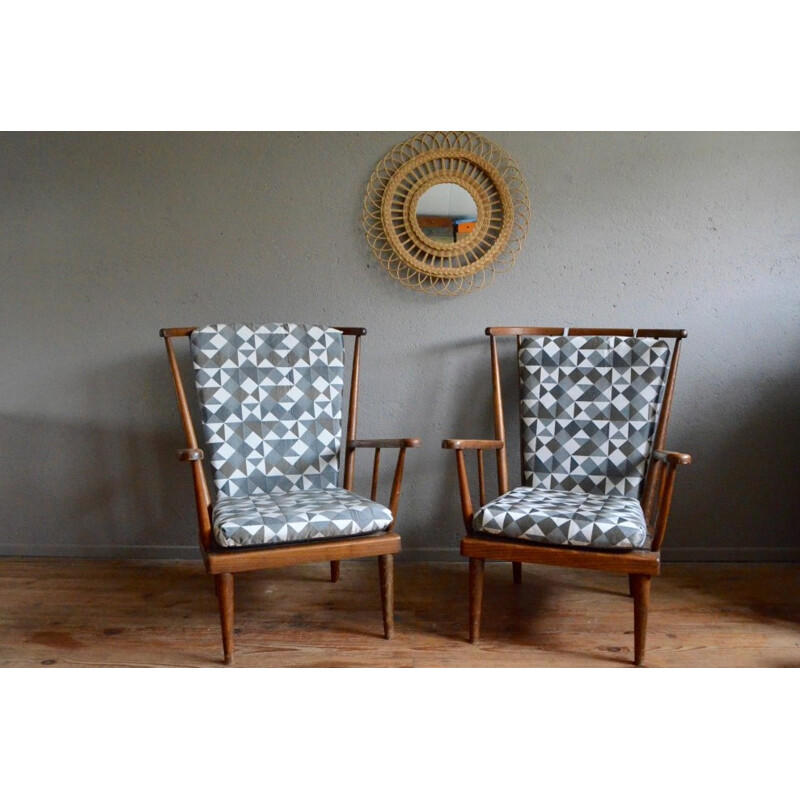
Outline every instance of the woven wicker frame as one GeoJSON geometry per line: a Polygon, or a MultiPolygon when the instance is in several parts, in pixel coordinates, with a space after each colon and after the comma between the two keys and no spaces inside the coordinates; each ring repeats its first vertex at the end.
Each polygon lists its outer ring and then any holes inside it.
{"type": "Polygon", "coordinates": [[[375,255],[391,275],[410,288],[432,294],[457,295],[488,286],[496,272],[510,270],[527,236],[530,212],[527,188],[518,166],[503,149],[478,134],[463,132],[430,132],[418,135],[396,146],[377,166],[370,179],[364,201],[362,220],[367,239],[375,255]],[[449,243],[433,241],[420,229],[415,212],[420,199],[433,185],[454,183],[469,192],[477,207],[477,223],[474,231],[459,241],[449,243]]]}

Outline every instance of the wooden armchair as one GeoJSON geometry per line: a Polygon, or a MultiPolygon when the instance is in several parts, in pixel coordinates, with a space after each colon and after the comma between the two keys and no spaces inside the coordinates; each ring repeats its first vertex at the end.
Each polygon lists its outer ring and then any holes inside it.
{"type": "Polygon", "coordinates": [[[340,560],[374,556],[378,558],[385,638],[393,636],[393,554],[400,552],[401,540],[394,528],[400,496],[406,449],[420,445],[419,439],[356,439],[361,342],[365,329],[272,324],[268,325],[214,325],[160,330],[165,342],[187,447],[177,453],[180,460],[191,463],[201,551],[207,573],[213,575],[219,603],[225,663],[233,662],[234,573],[315,562],[331,562],[331,581],[338,581],[340,560]],[[198,443],[172,340],[181,337],[189,338],[206,448],[198,443]],[[341,449],[341,425],[345,371],[344,337],[354,337],[342,487],[338,487],[341,449]],[[399,450],[388,508],[376,502],[381,449],[399,450]],[[353,493],[356,450],[374,449],[371,500],[353,493]],[[208,453],[216,491],[213,501],[202,464],[208,453]]]}
{"type": "Polygon", "coordinates": [[[520,583],[522,562],[627,573],[634,606],[634,661],[638,667],[644,659],[651,578],[660,573],[660,552],[666,530],[677,466],[691,463],[690,455],[664,450],[683,330],[577,329],[526,327],[489,327],[485,332],[490,338],[495,440],[446,439],[441,446],[455,451],[465,535],[460,552],[469,559],[469,641],[479,641],[485,560],[512,561],[514,583],[520,583]],[[516,336],[519,368],[522,479],[518,487],[509,491],[506,439],[497,338],[516,336]],[[487,503],[483,460],[486,450],[496,454],[499,498],[487,503]],[[468,449],[476,452],[480,508],[475,512],[464,454],[468,449]]]}

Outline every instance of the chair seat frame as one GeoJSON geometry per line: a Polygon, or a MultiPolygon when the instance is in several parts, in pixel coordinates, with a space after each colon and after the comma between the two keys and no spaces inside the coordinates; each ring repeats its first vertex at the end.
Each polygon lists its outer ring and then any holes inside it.
{"type": "Polygon", "coordinates": [[[289,544],[223,548],[214,540],[212,523],[213,505],[203,464],[204,453],[199,444],[173,343],[174,338],[189,338],[196,327],[162,328],[159,335],[164,338],[180,416],[188,447],[178,450],[178,460],[191,463],[200,548],[206,572],[214,578],[219,607],[225,664],[232,664],[234,651],[234,573],[313,563],[330,562],[331,582],[338,582],[340,575],[340,561],[370,557],[378,558],[384,637],[391,639],[394,632],[394,581],[393,556],[401,551],[401,538],[394,529],[401,492],[406,450],[421,445],[419,438],[356,439],[362,337],[366,335],[366,329],[357,327],[335,327],[343,335],[354,339],[344,456],[343,488],[353,492],[356,451],[370,448],[374,453],[370,500],[377,501],[381,450],[386,449],[398,450],[388,507],[394,521],[390,531],[332,540],[312,540],[289,544]]]}
{"type": "Polygon", "coordinates": [[[634,662],[638,667],[644,662],[651,578],[660,574],[662,544],[665,537],[677,467],[691,463],[691,456],[685,453],[664,450],[664,445],[672,404],[681,343],[687,335],[685,330],[655,329],[529,327],[489,327],[484,331],[490,338],[490,347],[495,439],[444,439],[441,447],[455,451],[462,515],[467,535],[461,541],[460,553],[469,559],[469,641],[475,643],[479,642],[485,561],[512,561],[514,584],[522,583],[522,563],[589,569],[629,575],[629,592],[634,602],[634,662]],[[473,501],[464,452],[471,450],[476,453],[480,508],[487,504],[483,453],[495,451],[497,463],[498,497],[509,492],[506,436],[497,341],[499,337],[516,337],[518,352],[524,336],[621,336],[673,340],[658,422],[646,471],[641,501],[648,532],[649,549],[624,550],[594,549],[585,547],[527,542],[473,532],[473,501]]]}

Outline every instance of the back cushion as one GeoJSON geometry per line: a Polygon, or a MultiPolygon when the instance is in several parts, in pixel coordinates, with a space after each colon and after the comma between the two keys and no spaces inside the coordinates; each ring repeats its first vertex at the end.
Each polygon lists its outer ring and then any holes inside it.
{"type": "Polygon", "coordinates": [[[522,337],[519,354],[523,477],[528,486],[580,492],[639,497],[656,424],[669,355],[669,344],[659,340],[605,336],[522,337]]]}
{"type": "Polygon", "coordinates": [[[220,325],[197,328],[191,335],[191,350],[206,442],[218,495],[236,497],[297,489],[327,489],[337,486],[341,433],[342,392],[344,377],[344,347],[341,333],[333,329],[293,324],[241,325],[220,325]]]}

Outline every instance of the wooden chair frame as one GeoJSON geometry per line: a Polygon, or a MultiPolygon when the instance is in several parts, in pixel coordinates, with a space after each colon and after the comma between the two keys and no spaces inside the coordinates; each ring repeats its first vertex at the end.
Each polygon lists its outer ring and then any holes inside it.
{"type": "MultiPolygon", "coordinates": [[[[159,334],[164,338],[187,447],[178,451],[178,459],[191,463],[198,525],[199,542],[206,572],[214,577],[216,594],[218,598],[225,664],[232,664],[234,648],[234,573],[303,564],[330,561],[331,582],[338,582],[341,560],[376,556],[378,560],[385,639],[392,638],[394,630],[393,556],[401,550],[400,535],[393,529],[386,532],[334,540],[321,540],[261,547],[223,548],[215,542],[212,527],[212,501],[203,465],[204,452],[199,446],[172,341],[176,338],[189,337],[195,327],[163,328],[159,334]]],[[[354,337],[353,357],[346,431],[343,488],[353,492],[356,450],[374,449],[371,500],[376,501],[381,449],[397,449],[398,453],[391,490],[389,506],[395,522],[401,492],[406,450],[421,445],[418,438],[376,439],[356,439],[358,411],[361,341],[367,329],[354,327],[335,327],[345,336],[354,337]]]]}
{"type": "Polygon", "coordinates": [[[485,560],[512,561],[514,584],[521,584],[521,564],[531,563],[597,570],[629,575],[629,593],[634,600],[634,661],[638,667],[644,660],[651,577],[660,574],[660,551],[665,536],[677,466],[691,464],[691,455],[664,449],[682,340],[688,335],[684,330],[602,328],[521,327],[489,327],[484,331],[490,339],[495,440],[445,439],[441,446],[455,451],[462,511],[466,534],[461,543],[461,554],[469,559],[469,641],[475,643],[479,641],[484,569],[485,560]],[[495,451],[497,463],[498,497],[509,491],[506,438],[497,343],[498,337],[516,336],[518,351],[523,336],[630,336],[674,340],[650,460],[646,472],[641,502],[652,543],[649,550],[616,551],[523,542],[473,533],[473,505],[464,450],[476,451],[480,507],[486,504],[483,451],[495,451]]]}

